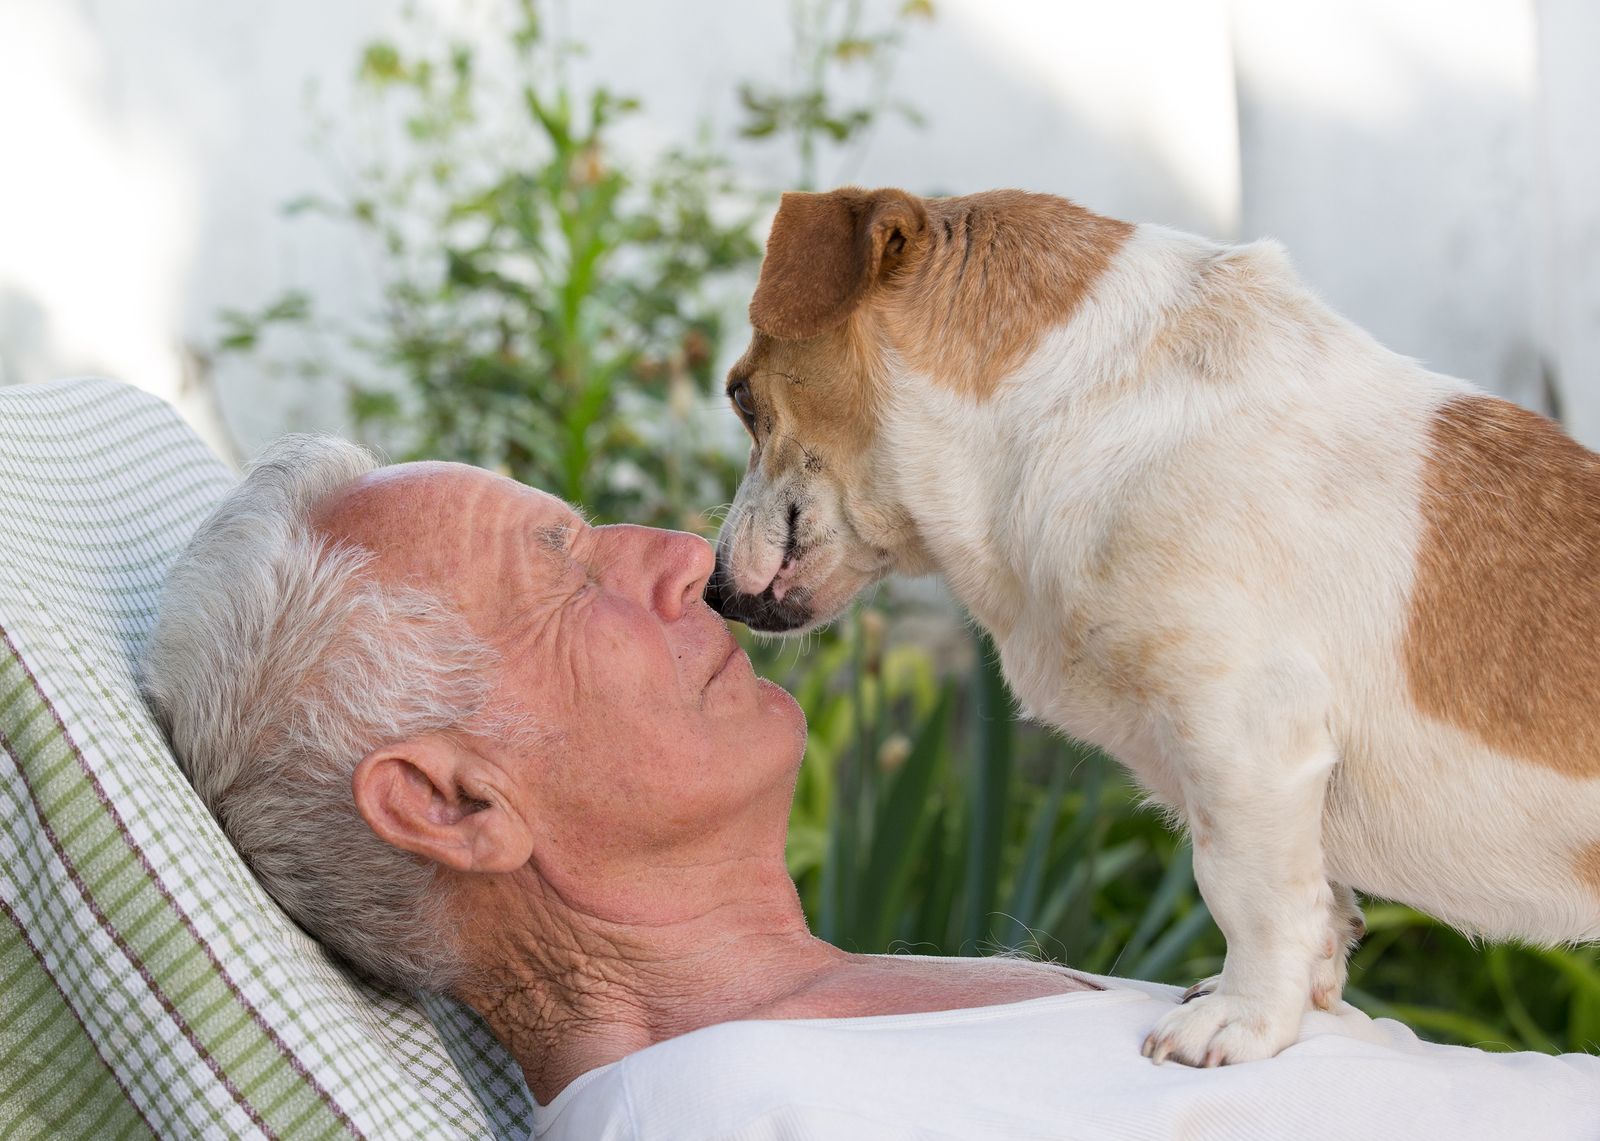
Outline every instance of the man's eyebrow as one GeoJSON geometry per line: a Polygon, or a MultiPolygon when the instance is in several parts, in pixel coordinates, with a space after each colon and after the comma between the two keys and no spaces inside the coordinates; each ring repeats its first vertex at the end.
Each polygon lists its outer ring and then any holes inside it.
{"type": "Polygon", "coordinates": [[[535,537],[541,547],[554,557],[561,557],[565,555],[572,530],[572,524],[569,520],[540,526],[535,531],[535,537]]]}
{"type": "Polygon", "coordinates": [[[534,531],[535,542],[555,560],[564,561],[568,555],[574,532],[578,527],[589,527],[593,525],[587,514],[579,508],[568,505],[571,516],[538,526],[534,531]]]}

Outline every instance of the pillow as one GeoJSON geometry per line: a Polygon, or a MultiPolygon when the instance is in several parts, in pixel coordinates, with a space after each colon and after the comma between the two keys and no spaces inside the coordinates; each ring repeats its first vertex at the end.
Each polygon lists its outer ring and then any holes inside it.
{"type": "Polygon", "coordinates": [[[151,622],[165,569],[235,478],[165,403],[128,387],[100,379],[0,389],[0,1133],[10,1136],[527,1137],[531,1103],[519,1069],[471,1012],[449,1000],[385,993],[347,975],[269,900],[188,785],[136,690],[132,662],[151,622]]]}

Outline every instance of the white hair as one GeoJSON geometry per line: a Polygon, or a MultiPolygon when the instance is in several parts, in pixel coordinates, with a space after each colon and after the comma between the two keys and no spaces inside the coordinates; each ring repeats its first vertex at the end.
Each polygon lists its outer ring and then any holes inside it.
{"type": "Polygon", "coordinates": [[[361,447],[335,438],[291,434],[273,443],[197,532],[166,580],[156,624],[140,661],[140,682],[193,786],[270,894],[305,929],[364,973],[413,989],[446,991],[463,977],[448,907],[433,864],[383,842],[361,819],[354,804],[351,776],[370,751],[420,735],[461,727],[483,713],[497,657],[454,609],[421,589],[381,585],[367,570],[372,552],[332,541],[312,528],[309,515],[324,497],[379,465],[361,447]]]}

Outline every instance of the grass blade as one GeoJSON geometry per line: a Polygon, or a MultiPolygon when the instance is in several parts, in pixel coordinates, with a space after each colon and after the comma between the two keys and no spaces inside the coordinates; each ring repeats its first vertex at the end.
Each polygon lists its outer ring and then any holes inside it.
{"type": "Polygon", "coordinates": [[[973,681],[974,746],[968,768],[968,795],[969,811],[966,854],[965,895],[961,927],[961,948],[977,948],[988,936],[991,915],[996,907],[1013,763],[1014,729],[1010,697],[1001,674],[997,653],[987,636],[980,636],[977,667],[973,681]]]}

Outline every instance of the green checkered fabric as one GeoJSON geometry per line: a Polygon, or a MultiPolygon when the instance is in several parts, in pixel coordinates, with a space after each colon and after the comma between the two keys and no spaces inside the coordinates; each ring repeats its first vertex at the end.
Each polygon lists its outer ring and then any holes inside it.
{"type": "Polygon", "coordinates": [[[267,898],[187,784],[137,693],[131,669],[169,563],[235,478],[163,402],[124,386],[97,379],[0,389],[0,1137],[525,1138],[532,1124],[528,1093],[515,1066],[471,1013],[443,999],[419,1003],[356,983],[267,898]]]}

